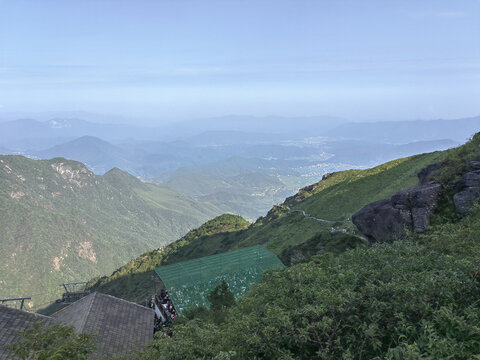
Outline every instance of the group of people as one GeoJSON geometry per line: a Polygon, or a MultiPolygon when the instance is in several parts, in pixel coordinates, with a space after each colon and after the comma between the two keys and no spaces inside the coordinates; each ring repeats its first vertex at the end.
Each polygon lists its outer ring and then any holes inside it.
{"type": "Polygon", "coordinates": [[[166,335],[172,336],[168,328],[171,323],[176,317],[176,311],[172,301],[171,300],[168,293],[165,289],[162,289],[160,293],[153,296],[149,306],[155,310],[155,317],[154,326],[153,330],[154,334],[159,331],[162,331],[166,335]]]}

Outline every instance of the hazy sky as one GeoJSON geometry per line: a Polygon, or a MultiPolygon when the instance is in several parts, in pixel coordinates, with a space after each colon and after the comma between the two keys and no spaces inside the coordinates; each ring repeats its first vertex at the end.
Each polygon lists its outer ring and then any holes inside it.
{"type": "Polygon", "coordinates": [[[208,0],[123,1],[113,0],[69,0],[47,1],[0,0],[0,112],[81,110],[166,119],[213,116],[231,114],[302,116],[325,115],[345,117],[353,120],[380,119],[453,118],[480,114],[480,0],[444,1],[356,1],[208,0]]]}

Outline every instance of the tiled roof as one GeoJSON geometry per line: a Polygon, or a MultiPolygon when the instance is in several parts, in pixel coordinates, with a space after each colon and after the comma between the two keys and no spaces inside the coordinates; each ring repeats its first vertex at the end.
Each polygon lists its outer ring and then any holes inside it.
{"type": "Polygon", "coordinates": [[[63,323],[74,326],[77,332],[96,334],[97,350],[90,358],[97,358],[103,355],[109,357],[129,356],[132,351],[142,351],[153,338],[153,328],[154,314],[153,310],[125,300],[99,293],[93,293],[55,313],[50,317],[15,309],[0,305],[0,360],[14,358],[4,345],[14,342],[19,339],[18,332],[29,328],[40,321],[47,325],[58,323],[63,323]]]}
{"type": "Polygon", "coordinates": [[[93,293],[85,297],[53,314],[52,317],[60,322],[73,325],[78,332],[97,334],[97,341],[98,347],[93,357],[98,357],[102,355],[113,356],[127,356],[133,351],[143,351],[145,347],[153,338],[153,331],[154,311],[150,309],[131,302],[108,295],[99,293],[93,293]]]}
{"type": "Polygon", "coordinates": [[[51,325],[57,322],[53,319],[39,314],[23,311],[0,305],[0,359],[12,359],[14,358],[10,352],[3,346],[19,340],[19,331],[25,330],[31,327],[38,322],[42,322],[46,325],[51,325]]]}

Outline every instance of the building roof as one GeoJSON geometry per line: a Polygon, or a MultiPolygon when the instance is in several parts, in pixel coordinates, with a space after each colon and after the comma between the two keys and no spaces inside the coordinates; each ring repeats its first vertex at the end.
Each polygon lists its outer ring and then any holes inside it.
{"type": "Polygon", "coordinates": [[[110,357],[117,356],[127,356],[133,351],[140,351],[144,350],[146,345],[153,339],[153,331],[154,311],[150,309],[131,302],[108,295],[95,292],[60,310],[51,316],[59,322],[74,326],[77,332],[96,334],[97,336],[96,341],[98,346],[93,358],[105,355],[110,357]]]}
{"type": "Polygon", "coordinates": [[[6,345],[19,340],[19,332],[28,329],[38,322],[42,322],[48,326],[57,322],[52,318],[38,314],[15,309],[0,304],[0,359],[12,359],[13,357],[9,350],[4,347],[6,345]]]}
{"type": "Polygon", "coordinates": [[[284,267],[281,262],[272,252],[259,245],[241,249],[182,262],[171,265],[158,267],[155,271],[165,285],[178,312],[196,306],[209,306],[207,296],[215,287],[225,280],[236,298],[247,292],[254,283],[259,282],[264,271],[284,267]]]}

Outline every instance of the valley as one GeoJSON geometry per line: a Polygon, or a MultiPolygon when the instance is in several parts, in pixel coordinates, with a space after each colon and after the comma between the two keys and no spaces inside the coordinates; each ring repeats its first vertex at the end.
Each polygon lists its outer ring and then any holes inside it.
{"type": "Polygon", "coordinates": [[[28,119],[0,122],[0,152],[8,154],[19,154],[35,159],[47,159],[61,157],[82,162],[95,174],[101,175],[113,168],[119,168],[146,181],[165,186],[193,199],[212,203],[222,211],[239,214],[252,221],[266,213],[272,205],[281,203],[285,198],[294,194],[301,188],[317,181],[325,174],[348,169],[364,169],[401,157],[454,147],[467,138],[480,122],[479,118],[462,119],[465,128],[452,131],[453,120],[389,123],[351,123],[337,118],[333,124],[331,118],[276,118],[235,117],[207,119],[153,128],[118,124],[103,124],[77,119],[52,119],[44,122],[28,119]],[[374,135],[386,129],[390,132],[400,131],[404,135],[401,141],[374,135]],[[417,126],[419,131],[407,135],[405,130],[406,126],[417,126]],[[354,134],[344,129],[348,124],[359,130],[354,134]],[[370,138],[361,134],[371,134],[370,138]]]}

